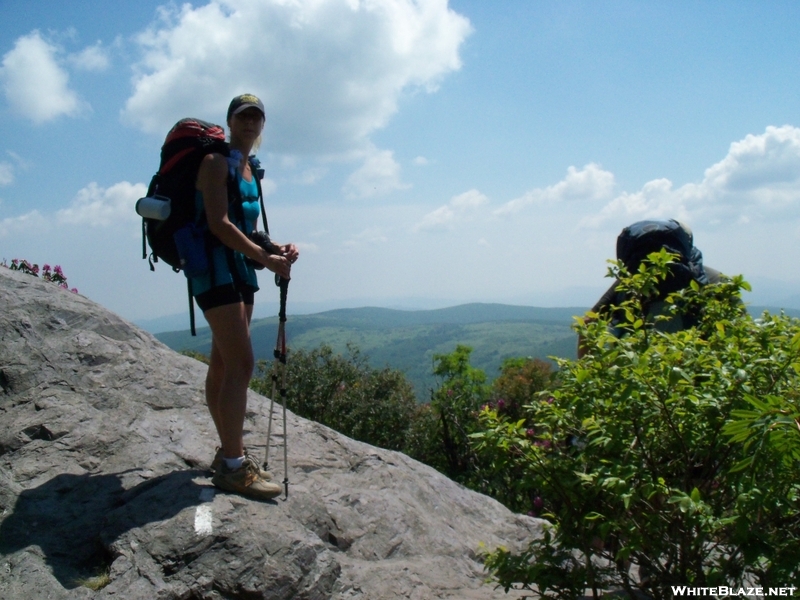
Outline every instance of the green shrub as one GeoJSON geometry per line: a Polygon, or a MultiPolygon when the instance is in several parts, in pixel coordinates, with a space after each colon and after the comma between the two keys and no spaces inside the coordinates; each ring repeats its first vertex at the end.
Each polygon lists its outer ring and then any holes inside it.
{"type": "Polygon", "coordinates": [[[630,277],[618,264],[610,270],[631,296],[623,305],[622,338],[611,335],[609,323],[599,315],[576,325],[589,353],[579,361],[559,360],[559,387],[530,403],[524,419],[510,420],[491,407],[483,411],[484,431],[474,435],[481,455],[493,458],[495,468],[518,468],[526,472],[519,484],[537,499],[538,514],[550,522],[546,538],[532,541],[527,551],[516,555],[502,548],[486,555],[486,565],[501,586],[529,589],[558,597],[579,597],[588,588],[597,596],[603,590],[622,589],[631,597],[671,598],[671,585],[712,586],[754,581],[764,587],[788,585],[800,578],[800,466],[792,423],[796,424],[800,383],[800,324],[782,315],[750,319],[741,304],[740,289],[750,289],[740,277],[701,289],[696,285],[667,299],[673,311],[690,310],[700,315],[699,327],[671,334],[656,331],[653,320],[642,307],[665,274],[672,257],[664,252],[651,255],[650,262],[630,277]]]}
{"type": "MultiPolygon", "coordinates": [[[[412,386],[401,372],[387,368],[374,370],[355,347],[348,346],[348,356],[335,354],[330,346],[324,345],[311,351],[301,350],[292,351],[287,361],[287,408],[299,415],[326,425],[350,437],[387,449],[404,450],[407,433],[417,406],[412,386]]],[[[267,396],[272,394],[271,364],[259,361],[257,376],[252,379],[250,387],[256,391],[267,396]]]]}
{"type": "Polygon", "coordinates": [[[481,408],[489,399],[489,387],[485,384],[486,376],[483,370],[470,366],[470,356],[473,348],[459,344],[451,354],[439,354],[434,356],[434,374],[442,380],[440,386],[432,392],[430,406],[436,417],[436,428],[433,435],[438,439],[439,455],[432,465],[454,480],[471,487],[480,487],[477,483],[480,478],[479,467],[469,436],[476,431],[479,425],[479,413],[481,408]]]}
{"type": "Polygon", "coordinates": [[[470,365],[471,347],[458,344],[453,353],[434,355],[434,374],[441,379],[439,387],[431,393],[431,402],[417,412],[409,436],[407,451],[411,456],[435,468],[452,479],[472,489],[494,497],[513,510],[527,510],[533,501],[529,489],[520,483],[525,477],[524,469],[505,460],[502,456],[477,453],[472,437],[483,428],[480,419],[481,410],[490,407],[508,418],[518,416],[524,405],[530,402],[534,394],[552,384],[553,375],[550,363],[536,359],[516,358],[504,361],[501,373],[490,388],[486,383],[486,373],[470,365]]]}
{"type": "MultiPolygon", "coordinates": [[[[542,391],[553,388],[556,382],[556,376],[550,363],[541,359],[521,358],[511,358],[503,362],[500,376],[493,381],[491,392],[491,400],[487,406],[506,422],[516,424],[529,435],[533,432],[534,423],[528,421],[525,407],[535,400],[542,391]]],[[[478,463],[481,468],[481,485],[478,490],[497,499],[512,510],[523,513],[536,514],[539,508],[540,499],[537,492],[529,484],[528,469],[517,461],[510,461],[507,453],[496,453],[478,452],[478,463]]],[[[481,423],[474,430],[479,432],[484,428],[481,423]]],[[[475,439],[471,439],[472,447],[476,446],[475,439]]]]}

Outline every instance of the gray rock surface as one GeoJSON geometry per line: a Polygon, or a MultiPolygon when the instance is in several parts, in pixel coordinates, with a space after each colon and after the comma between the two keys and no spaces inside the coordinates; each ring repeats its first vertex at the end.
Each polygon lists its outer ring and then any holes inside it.
{"type": "MultiPolygon", "coordinates": [[[[515,597],[489,585],[478,557],[479,545],[516,547],[540,532],[540,521],[513,514],[492,499],[470,491],[404,455],[356,442],[323,426],[288,414],[289,497],[261,503],[215,490],[206,470],[213,456],[216,437],[203,401],[204,365],[173,352],[146,333],[86,299],[31,276],[0,267],[0,599],[118,598],[127,600],[216,599],[478,599],[515,597]],[[79,583],[107,569],[111,583],[96,592],[79,583]]],[[[269,400],[250,393],[245,442],[258,457],[264,456],[269,400]]],[[[281,438],[273,434],[273,471],[283,477],[281,438]]]]}

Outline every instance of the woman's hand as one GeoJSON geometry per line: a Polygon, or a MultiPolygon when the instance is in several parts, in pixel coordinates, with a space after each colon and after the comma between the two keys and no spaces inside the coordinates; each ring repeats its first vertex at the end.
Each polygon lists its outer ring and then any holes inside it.
{"type": "Polygon", "coordinates": [[[290,277],[291,262],[284,256],[277,254],[271,254],[261,248],[261,254],[258,261],[268,269],[283,278],[288,280],[290,277]]]}
{"type": "Polygon", "coordinates": [[[291,244],[279,245],[278,247],[281,254],[284,257],[292,264],[299,258],[299,251],[295,245],[290,243],[291,244]]]}
{"type": "Polygon", "coordinates": [[[299,257],[299,252],[296,246],[292,243],[283,245],[275,245],[279,253],[277,254],[269,254],[265,252],[265,260],[261,261],[264,266],[285,279],[290,279],[290,272],[291,266],[299,257]]]}

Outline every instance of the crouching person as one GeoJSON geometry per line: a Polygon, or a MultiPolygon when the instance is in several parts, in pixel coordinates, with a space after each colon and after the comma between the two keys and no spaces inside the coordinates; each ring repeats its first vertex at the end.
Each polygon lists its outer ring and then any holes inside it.
{"type": "MultiPolygon", "coordinates": [[[[629,273],[635,273],[642,262],[652,253],[663,249],[678,256],[678,261],[670,266],[670,274],[659,286],[658,294],[646,306],[647,316],[665,315],[666,303],[665,298],[670,294],[687,287],[694,281],[701,285],[720,283],[722,276],[719,271],[703,265],[702,253],[694,246],[692,233],[688,226],[675,220],[658,221],[648,220],[634,223],[623,229],[617,239],[616,254],[617,260],[622,262],[629,273]]],[[[626,298],[624,292],[618,290],[620,280],[615,280],[590,311],[607,317],[613,324],[615,317],[611,312],[613,306],[619,306],[626,298]]],[[[655,324],[656,329],[668,332],[675,332],[695,325],[689,317],[673,314],[669,319],[658,320],[655,324]]],[[[583,340],[579,335],[577,354],[580,359],[588,352],[583,340]]]]}

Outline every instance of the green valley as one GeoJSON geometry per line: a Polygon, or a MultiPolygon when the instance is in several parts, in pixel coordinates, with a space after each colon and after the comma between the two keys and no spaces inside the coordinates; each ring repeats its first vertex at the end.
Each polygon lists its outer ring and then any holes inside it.
{"type": "MultiPolygon", "coordinates": [[[[575,357],[576,337],[571,328],[573,316],[583,314],[585,308],[543,308],[494,304],[467,304],[443,309],[410,311],[377,308],[338,309],[310,315],[289,315],[286,328],[289,348],[313,349],[325,343],[338,352],[345,352],[349,343],[369,358],[369,364],[375,368],[390,367],[404,372],[415,388],[418,400],[429,400],[429,390],[437,384],[432,374],[433,355],[453,352],[458,343],[473,347],[472,365],[485,371],[490,380],[496,376],[504,359],[511,357],[575,357]]],[[[271,360],[277,333],[277,317],[253,320],[251,330],[254,352],[257,359],[271,360]]],[[[207,355],[210,349],[210,331],[204,327],[193,337],[186,331],[160,333],[155,337],[177,351],[193,350],[207,355]]]]}

